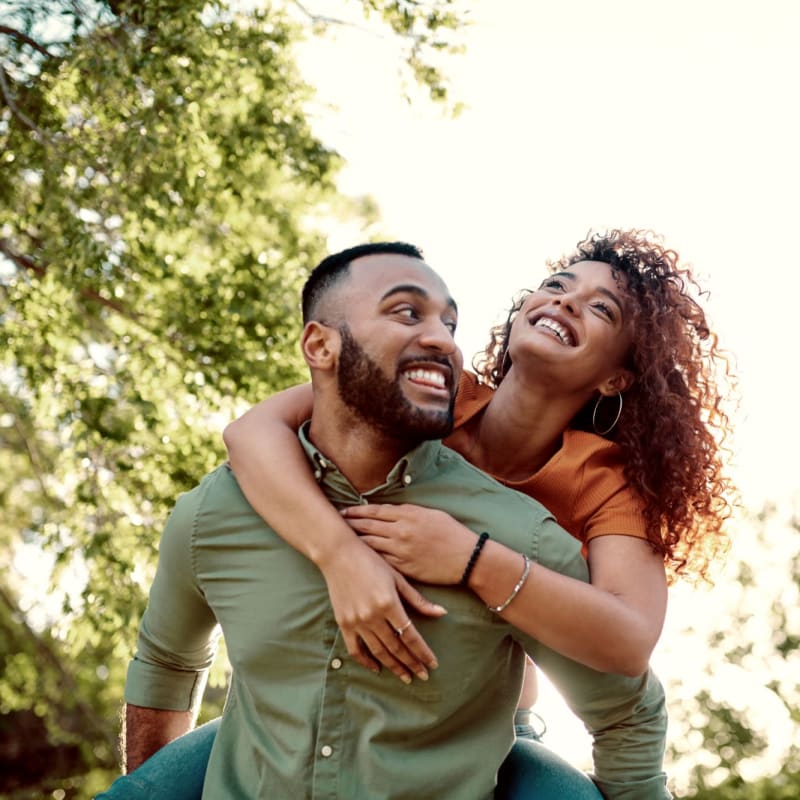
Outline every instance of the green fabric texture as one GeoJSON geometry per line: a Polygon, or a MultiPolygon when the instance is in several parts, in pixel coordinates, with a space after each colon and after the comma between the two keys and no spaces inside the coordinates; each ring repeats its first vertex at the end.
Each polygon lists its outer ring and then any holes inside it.
{"type": "MultiPolygon", "coordinates": [[[[163,533],[157,572],[141,627],[137,652],[129,668],[125,701],[146,707],[187,709],[196,704],[221,626],[233,670],[227,704],[208,767],[203,798],[381,800],[428,797],[440,800],[480,800],[492,798],[496,772],[514,740],[513,719],[527,651],[554,682],[594,736],[595,778],[608,797],[623,800],[668,798],[662,766],[666,727],[663,688],[652,673],[636,679],[599,673],[552,652],[491,613],[474,594],[459,587],[421,586],[428,598],[448,608],[447,616],[436,620],[413,616],[415,624],[436,653],[440,664],[428,681],[405,685],[386,670],[377,675],[350,661],[333,615],[324,579],[316,567],[290,547],[258,517],[244,497],[229,467],[221,466],[179,499],[163,533]]],[[[588,572],[578,541],[561,529],[540,504],[497,483],[438,442],[426,442],[398,462],[382,486],[361,495],[334,466],[300,434],[327,497],[338,507],[359,503],[413,503],[444,509],[476,532],[483,531],[547,567],[587,582],[588,572]]]]}

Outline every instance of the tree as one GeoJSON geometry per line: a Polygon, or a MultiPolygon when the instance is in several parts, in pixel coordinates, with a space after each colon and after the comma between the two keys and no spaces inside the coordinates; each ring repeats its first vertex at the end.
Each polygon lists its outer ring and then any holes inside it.
{"type": "MultiPolygon", "coordinates": [[[[726,590],[708,616],[710,631],[700,634],[710,639],[705,664],[692,666],[698,670],[699,685],[687,697],[683,678],[667,689],[671,704],[671,762],[692,767],[676,796],[701,800],[774,800],[800,796],[800,571],[800,519],[792,512],[770,505],[758,512],[744,515],[734,535],[735,551],[742,554],[732,562],[726,590]]],[[[685,630],[688,638],[704,623],[697,621],[685,630]]],[[[678,645],[692,651],[691,638],[678,645]]]]}
{"type": "MultiPolygon", "coordinates": [[[[313,94],[296,69],[291,47],[305,32],[341,22],[321,17],[299,3],[265,4],[245,13],[232,5],[184,0],[82,2],[29,2],[1,5],[0,220],[0,474],[2,569],[0,580],[0,720],[36,718],[52,744],[72,747],[67,776],[115,766],[114,735],[124,673],[153,567],[158,531],[175,498],[223,458],[220,429],[242,406],[304,377],[298,352],[299,290],[305,274],[326,248],[319,220],[340,214],[365,218],[369,206],[338,195],[335,183],[340,157],[315,137],[306,113],[313,94]],[[40,577],[21,580],[12,563],[32,553],[42,564],[40,577]],[[49,584],[58,603],[43,602],[49,584]]],[[[435,59],[455,46],[448,38],[461,20],[453,1],[363,0],[349,6],[387,26],[403,41],[409,71],[440,100],[447,89],[435,59]]],[[[85,797],[108,781],[108,772],[76,780],[44,775],[40,787],[85,797]]]]}

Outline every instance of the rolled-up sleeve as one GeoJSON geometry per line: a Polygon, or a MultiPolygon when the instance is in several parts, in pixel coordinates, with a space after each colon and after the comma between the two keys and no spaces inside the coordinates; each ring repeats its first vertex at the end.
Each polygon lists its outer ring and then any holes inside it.
{"type": "Polygon", "coordinates": [[[145,707],[178,711],[194,709],[201,700],[209,669],[215,656],[219,630],[214,616],[195,578],[193,566],[193,551],[197,510],[206,486],[202,485],[180,497],[165,527],[160,544],[158,566],[140,627],[136,653],[128,668],[125,695],[125,702],[145,707]]]}
{"type": "MultiPolygon", "coordinates": [[[[565,657],[525,636],[521,641],[526,650],[559,690],[570,707],[582,721],[593,738],[594,780],[607,800],[665,800],[671,797],[663,770],[667,725],[667,714],[663,686],[651,670],[637,678],[599,672],[565,657]]],[[[588,570],[580,553],[565,537],[574,540],[553,522],[547,520],[539,527],[535,556],[542,565],[578,579],[588,581],[588,570]]]]}

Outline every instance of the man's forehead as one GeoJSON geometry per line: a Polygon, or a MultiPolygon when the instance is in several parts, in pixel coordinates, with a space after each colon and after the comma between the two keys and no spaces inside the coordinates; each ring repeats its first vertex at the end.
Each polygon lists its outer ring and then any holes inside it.
{"type": "Polygon", "coordinates": [[[388,254],[374,254],[356,259],[350,264],[351,283],[352,287],[367,290],[379,296],[391,291],[393,287],[402,285],[417,286],[428,293],[442,295],[450,305],[452,301],[449,290],[442,278],[427,264],[422,260],[408,256],[388,254]]]}

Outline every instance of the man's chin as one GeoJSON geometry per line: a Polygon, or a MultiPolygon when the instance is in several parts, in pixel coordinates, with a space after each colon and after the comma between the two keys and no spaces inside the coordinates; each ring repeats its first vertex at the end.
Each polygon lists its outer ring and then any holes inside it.
{"type": "Polygon", "coordinates": [[[410,427],[409,433],[416,436],[420,440],[445,438],[452,432],[453,426],[453,416],[449,408],[446,410],[441,410],[436,413],[421,413],[416,415],[410,427]]]}

